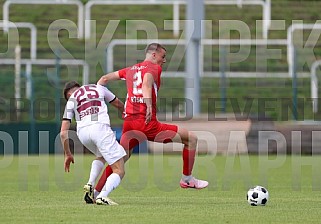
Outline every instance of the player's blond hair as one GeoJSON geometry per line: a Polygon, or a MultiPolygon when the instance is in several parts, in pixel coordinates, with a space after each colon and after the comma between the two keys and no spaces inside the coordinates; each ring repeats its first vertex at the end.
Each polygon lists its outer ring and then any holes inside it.
{"type": "Polygon", "coordinates": [[[158,52],[162,49],[166,51],[166,48],[162,45],[158,43],[152,43],[148,45],[145,50],[145,53],[149,53],[157,51],[158,52]]]}

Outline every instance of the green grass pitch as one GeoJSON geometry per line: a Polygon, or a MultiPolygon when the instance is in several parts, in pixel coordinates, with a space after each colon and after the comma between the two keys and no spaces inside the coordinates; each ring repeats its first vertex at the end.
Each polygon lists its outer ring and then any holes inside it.
{"type": "Polygon", "coordinates": [[[194,171],[195,176],[208,180],[210,184],[208,188],[203,190],[187,189],[181,189],[178,184],[182,167],[181,155],[134,155],[126,165],[126,176],[119,187],[109,196],[121,205],[117,206],[100,206],[84,204],[82,188],[88,178],[91,161],[94,157],[90,155],[75,155],[75,162],[70,173],[64,173],[62,155],[21,156],[4,155],[0,159],[0,181],[1,185],[0,208],[0,223],[7,223],[320,223],[321,217],[320,209],[321,199],[321,156],[280,155],[268,156],[241,155],[229,156],[199,155],[196,160],[194,171]],[[267,205],[263,207],[251,207],[246,200],[247,190],[251,185],[264,185],[269,190],[270,198],[267,205]]]}

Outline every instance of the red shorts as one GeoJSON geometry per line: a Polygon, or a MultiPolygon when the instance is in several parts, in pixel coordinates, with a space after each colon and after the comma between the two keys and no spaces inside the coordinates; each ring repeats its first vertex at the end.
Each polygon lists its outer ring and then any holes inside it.
{"type": "Polygon", "coordinates": [[[151,120],[146,126],[145,119],[125,119],[123,126],[123,130],[121,138],[120,143],[124,148],[126,150],[133,149],[137,145],[142,142],[147,140],[157,142],[166,143],[171,142],[177,133],[178,129],[177,125],[168,124],[162,123],[157,120],[151,120]]]}

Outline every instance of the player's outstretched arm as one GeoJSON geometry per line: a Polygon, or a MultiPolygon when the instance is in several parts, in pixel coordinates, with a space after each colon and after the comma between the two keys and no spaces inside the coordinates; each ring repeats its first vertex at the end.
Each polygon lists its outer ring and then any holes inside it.
{"type": "Polygon", "coordinates": [[[117,98],[110,103],[122,113],[124,112],[124,103],[120,100],[117,98]]]}
{"type": "Polygon", "coordinates": [[[68,133],[70,126],[70,121],[68,120],[63,120],[61,126],[60,136],[62,145],[63,146],[65,158],[64,165],[65,172],[69,172],[70,170],[70,163],[74,163],[74,159],[72,154],[70,150],[68,137],[68,133]]]}
{"type": "Polygon", "coordinates": [[[120,80],[119,72],[117,71],[115,72],[109,73],[105,75],[104,75],[98,80],[97,84],[103,85],[104,86],[110,81],[116,80],[120,80]]]}
{"type": "Polygon", "coordinates": [[[152,115],[152,91],[154,80],[153,75],[149,73],[146,73],[143,80],[142,88],[144,103],[146,104],[146,108],[145,123],[147,124],[151,121],[152,115]]]}

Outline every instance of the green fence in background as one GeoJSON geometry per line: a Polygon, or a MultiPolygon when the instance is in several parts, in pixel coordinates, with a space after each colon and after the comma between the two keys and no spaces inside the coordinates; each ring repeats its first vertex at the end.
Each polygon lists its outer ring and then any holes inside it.
{"type": "MultiPolygon", "coordinates": [[[[33,124],[29,123],[10,123],[6,124],[0,124],[0,155],[19,154],[59,154],[63,152],[62,145],[61,147],[59,132],[60,134],[60,124],[58,125],[54,123],[37,123],[33,124]]],[[[70,141],[69,141],[71,149],[73,153],[91,153],[80,142],[76,134],[76,128],[74,124],[72,124],[69,134],[70,141]]],[[[146,141],[133,149],[133,153],[147,153],[148,151],[146,141]]],[[[116,136],[116,138],[119,142],[122,132],[122,128],[118,126],[112,128],[116,136]]]]}
{"type": "Polygon", "coordinates": [[[38,123],[31,125],[28,123],[11,123],[9,124],[0,124],[0,155],[9,154],[37,154],[50,153],[50,154],[62,152],[61,145],[59,144],[55,144],[56,137],[59,137],[59,132],[60,130],[55,123],[38,123]]]}

